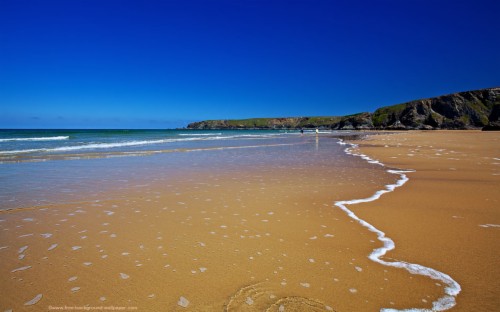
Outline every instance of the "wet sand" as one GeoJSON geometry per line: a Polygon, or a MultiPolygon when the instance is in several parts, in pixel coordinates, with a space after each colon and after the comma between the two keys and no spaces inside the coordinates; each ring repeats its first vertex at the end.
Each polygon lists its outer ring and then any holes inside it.
{"type": "Polygon", "coordinates": [[[382,162],[391,167],[417,170],[413,173],[408,173],[410,180],[403,188],[374,202],[350,206],[357,215],[378,227],[389,235],[396,242],[396,249],[387,255],[392,258],[426,265],[451,275],[461,286],[462,290],[457,298],[457,305],[451,311],[497,311],[500,306],[500,252],[498,248],[500,240],[500,133],[473,131],[433,131],[431,132],[410,132],[370,136],[365,140],[353,142],[359,144],[358,151],[382,162]]]}
{"type": "MultiPolygon", "coordinates": [[[[0,212],[0,289],[4,295],[0,301],[0,310],[33,311],[79,308],[121,307],[128,311],[377,311],[383,308],[431,308],[433,302],[444,296],[445,285],[425,276],[412,274],[402,269],[383,266],[367,258],[373,250],[382,246],[375,233],[369,231],[333,205],[337,201],[368,197],[400,177],[385,173],[386,168],[371,164],[355,156],[349,156],[341,163],[329,162],[335,155],[326,153],[324,158],[297,160],[283,165],[235,166],[225,170],[209,170],[180,177],[169,184],[155,183],[126,190],[121,189],[100,199],[0,212]]],[[[498,159],[498,135],[489,134],[479,141],[477,133],[428,133],[417,132],[376,136],[359,142],[361,151],[393,167],[415,169],[408,183],[374,202],[348,206],[357,214],[384,232],[396,242],[396,249],[385,256],[431,267],[452,276],[462,287],[455,311],[492,310],[498,305],[498,229],[498,189],[500,168],[498,159]],[[420,156],[407,156],[418,147],[420,156]]],[[[311,145],[311,152],[321,150],[328,138],[322,137],[311,145]]],[[[201,156],[216,157],[218,152],[207,152],[201,156]]]]}

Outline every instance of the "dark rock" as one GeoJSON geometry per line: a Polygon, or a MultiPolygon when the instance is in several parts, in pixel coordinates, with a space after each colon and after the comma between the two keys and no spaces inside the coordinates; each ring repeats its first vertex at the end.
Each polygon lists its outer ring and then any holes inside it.
{"type": "Polygon", "coordinates": [[[386,129],[391,130],[407,130],[407,128],[401,121],[397,120],[395,122],[390,125],[386,127],[386,129]]]}
{"type": "Polygon", "coordinates": [[[481,130],[490,131],[494,131],[492,130],[499,131],[500,129],[500,104],[495,104],[492,109],[488,119],[489,119],[489,123],[481,130]]]}
{"type": "Polygon", "coordinates": [[[341,130],[364,130],[373,129],[373,124],[371,118],[371,114],[369,113],[363,113],[359,114],[353,115],[343,117],[336,128],[336,129],[341,130]]]}
{"type": "Polygon", "coordinates": [[[488,118],[489,120],[489,122],[495,122],[500,121],[500,104],[495,104],[492,108],[491,112],[488,118]]]}
{"type": "Polygon", "coordinates": [[[484,131],[500,131],[500,122],[492,122],[481,129],[484,131]]]}

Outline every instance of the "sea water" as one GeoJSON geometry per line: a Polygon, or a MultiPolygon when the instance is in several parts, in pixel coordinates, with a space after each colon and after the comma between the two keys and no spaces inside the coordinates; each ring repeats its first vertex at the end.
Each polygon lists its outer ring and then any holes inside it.
{"type": "MultiPolygon", "coordinates": [[[[332,159],[331,155],[336,154],[336,158],[346,157],[334,138],[327,141],[322,139],[321,150],[315,133],[309,132],[302,134],[298,131],[273,130],[71,130],[0,130],[0,209],[6,209],[45,205],[53,203],[72,202],[91,197],[98,198],[111,189],[124,189],[157,181],[165,183],[179,175],[205,171],[213,168],[228,169],[232,166],[236,168],[243,166],[251,167],[259,163],[284,168],[288,165],[302,161],[310,161],[312,157],[320,152],[326,158],[332,159]]],[[[320,136],[346,135],[350,133],[326,131],[320,136]]]]}
{"type": "Polygon", "coordinates": [[[290,135],[297,135],[298,131],[254,131],[250,130],[240,131],[201,131],[179,130],[0,130],[0,163],[11,162],[42,161],[53,159],[73,159],[95,157],[103,157],[131,153],[144,154],[148,152],[157,152],[170,150],[233,145],[242,140],[269,138],[290,135]]]}

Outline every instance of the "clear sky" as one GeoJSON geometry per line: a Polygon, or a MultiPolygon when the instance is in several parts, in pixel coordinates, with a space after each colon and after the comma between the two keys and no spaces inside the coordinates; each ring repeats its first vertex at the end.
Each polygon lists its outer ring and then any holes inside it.
{"type": "Polygon", "coordinates": [[[500,86],[500,1],[496,0],[347,0],[343,1],[295,0],[286,1],[264,0],[166,0],[162,1],[92,0],[0,0],[0,128],[164,128],[185,126],[187,122],[212,119],[267,117],[343,115],[367,111],[372,112],[378,107],[460,91],[500,86]]]}

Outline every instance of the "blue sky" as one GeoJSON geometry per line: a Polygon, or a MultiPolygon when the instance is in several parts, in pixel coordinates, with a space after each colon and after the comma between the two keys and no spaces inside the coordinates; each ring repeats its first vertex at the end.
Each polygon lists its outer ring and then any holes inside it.
{"type": "Polygon", "coordinates": [[[188,122],[209,119],[268,117],[342,115],[374,110],[378,107],[460,91],[500,86],[499,1],[397,0],[346,1],[202,0],[157,1],[95,0],[0,0],[0,128],[164,128],[185,126],[188,122]]]}

